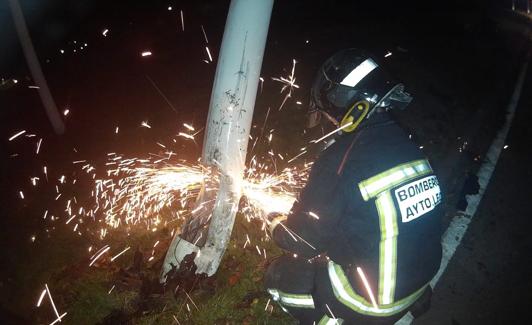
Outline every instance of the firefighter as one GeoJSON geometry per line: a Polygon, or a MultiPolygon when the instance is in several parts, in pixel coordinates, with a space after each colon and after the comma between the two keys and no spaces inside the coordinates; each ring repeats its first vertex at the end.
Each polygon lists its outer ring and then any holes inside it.
{"type": "Polygon", "coordinates": [[[348,49],[336,53],[321,66],[312,88],[308,127],[324,122],[339,130],[332,144],[322,151],[312,167],[308,182],[288,215],[270,214],[268,218],[270,234],[276,244],[287,252],[269,265],[265,277],[266,290],[280,306],[303,324],[393,324],[409,311],[416,316],[428,309],[431,292],[429,282],[439,269],[441,258],[441,241],[442,197],[438,180],[428,160],[391,117],[389,111],[406,107],[413,99],[404,89],[404,85],[393,80],[379,60],[362,50],[348,49]]]}

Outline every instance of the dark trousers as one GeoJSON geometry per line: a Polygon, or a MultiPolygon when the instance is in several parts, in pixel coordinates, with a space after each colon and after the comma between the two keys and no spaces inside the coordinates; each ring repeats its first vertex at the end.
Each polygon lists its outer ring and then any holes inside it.
{"type": "MultiPolygon", "coordinates": [[[[325,315],[330,318],[343,319],[343,324],[388,325],[392,325],[402,317],[408,310],[406,310],[395,315],[387,317],[377,317],[359,314],[338,301],[334,294],[329,278],[327,267],[327,260],[323,258],[316,259],[311,262],[304,259],[284,255],[272,261],[267,270],[265,276],[265,285],[267,289],[275,289],[288,294],[311,294],[314,301],[314,308],[298,308],[283,303],[282,299],[277,301],[282,307],[302,324],[317,324],[322,320],[325,315]]],[[[420,301],[430,301],[430,292],[427,291],[410,309],[420,305],[420,301]]]]}

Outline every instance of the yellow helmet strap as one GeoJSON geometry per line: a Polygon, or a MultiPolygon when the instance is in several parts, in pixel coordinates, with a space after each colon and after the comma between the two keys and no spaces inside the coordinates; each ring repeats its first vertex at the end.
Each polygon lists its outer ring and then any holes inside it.
{"type": "Polygon", "coordinates": [[[342,119],[341,124],[340,122],[340,127],[344,126],[351,122],[353,123],[341,130],[344,132],[349,133],[353,132],[367,115],[369,111],[369,106],[370,108],[369,102],[365,101],[359,101],[354,104],[347,112],[342,119]]]}

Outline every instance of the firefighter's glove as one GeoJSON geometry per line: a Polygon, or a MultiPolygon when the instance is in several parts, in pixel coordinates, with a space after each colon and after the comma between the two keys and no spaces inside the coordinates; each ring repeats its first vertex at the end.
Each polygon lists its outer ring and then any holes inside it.
{"type": "Polygon", "coordinates": [[[267,215],[266,219],[268,226],[269,231],[273,236],[273,232],[276,226],[283,221],[287,220],[287,215],[277,212],[272,212],[267,215]]]}

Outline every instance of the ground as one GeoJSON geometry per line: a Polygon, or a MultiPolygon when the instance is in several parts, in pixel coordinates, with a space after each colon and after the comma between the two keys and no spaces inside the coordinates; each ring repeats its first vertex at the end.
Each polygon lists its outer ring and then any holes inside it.
{"type": "MultiPolygon", "coordinates": [[[[531,160],[529,149],[530,129],[526,122],[530,120],[532,99],[531,92],[523,92],[519,103],[515,119],[506,143],[507,147],[502,154],[482,202],[470,226],[467,234],[436,289],[431,310],[414,324],[498,324],[521,323],[528,318],[527,307],[532,298],[531,293],[531,282],[527,279],[531,273],[532,261],[529,252],[532,247],[532,242],[528,233],[530,221],[526,203],[530,195],[528,187],[532,179],[530,168],[531,160]]],[[[528,73],[523,89],[530,89],[532,81],[532,74],[528,73]]]]}
{"type": "MultiPolygon", "coordinates": [[[[239,215],[231,242],[219,272],[212,280],[181,284],[192,290],[168,288],[163,291],[154,284],[173,226],[152,233],[136,232],[129,236],[117,230],[101,242],[95,235],[78,235],[60,219],[55,224],[42,219],[45,209],[61,214],[53,181],[34,190],[28,178],[42,174],[43,165],[48,167],[50,180],[78,172],[71,162],[83,158],[102,165],[109,151],[142,157],[159,150],[156,141],[169,145],[185,159],[196,159],[201,152],[201,133],[196,142],[180,140],[175,145],[170,142],[185,121],[199,128],[204,125],[228,1],[219,1],[209,4],[175,3],[171,12],[166,1],[149,5],[97,4],[79,21],[70,22],[63,38],[47,38],[47,31],[62,20],[36,24],[32,30],[47,78],[61,111],[71,110],[65,118],[68,132],[63,136],[53,135],[36,92],[19,53],[2,63],[1,77],[20,81],[0,87],[2,166],[1,185],[2,268],[0,272],[1,312],[7,323],[50,323],[55,317],[49,303],[34,307],[46,282],[60,311],[67,312],[66,324],[167,324],[172,322],[201,324],[264,323],[276,324],[292,322],[263,293],[262,276],[268,260],[281,253],[265,240],[259,227],[239,215]],[[133,247],[113,264],[106,258],[89,267],[89,246],[98,249],[107,243],[117,252],[126,245],[133,247]],[[43,139],[41,152],[36,155],[34,138],[22,138],[12,142],[6,139],[23,128],[43,139]],[[205,45],[209,47],[215,62],[206,63],[205,45]],[[154,260],[148,261],[155,241],[159,240],[154,260]],[[150,49],[153,57],[141,58],[139,52],[150,49]],[[184,13],[184,32],[179,17],[181,8],[184,13]],[[142,121],[148,121],[152,129],[139,127],[142,121]],[[209,44],[204,39],[200,26],[204,26],[209,44]],[[247,233],[253,243],[244,247],[247,233]],[[110,29],[107,37],[102,36],[103,29],[110,29]],[[89,45],[82,50],[78,47],[85,42],[89,45]]],[[[319,64],[336,50],[348,47],[364,47],[381,56],[393,52],[388,59],[391,70],[405,83],[415,99],[409,109],[395,116],[428,156],[442,180],[446,200],[447,221],[453,216],[467,175],[474,173],[500,123],[528,42],[524,23],[502,10],[493,11],[472,5],[449,4],[436,10],[428,5],[382,8],[333,0],[310,6],[307,2],[276,2],[262,70],[264,81],[257,99],[252,136],[260,134],[268,107],[271,111],[264,132],[276,129],[271,143],[261,143],[250,153],[261,157],[271,148],[286,156],[293,156],[315,135],[305,131],[303,121],[310,83],[319,64]],[[285,96],[279,84],[270,78],[289,75],[293,59],[297,60],[295,77],[299,86],[282,110],[277,109],[285,96]]],[[[520,203],[527,199],[528,156],[526,124],[532,84],[529,76],[509,142],[509,149],[503,154],[492,183],[464,241],[435,292],[432,310],[416,322],[423,324],[502,324],[513,308],[522,308],[531,297],[513,288],[530,286],[525,258],[530,242],[525,235],[528,223],[525,204],[516,206],[514,196],[518,193],[520,203]]],[[[312,160],[311,156],[294,161],[294,165],[312,160]]],[[[2,17],[10,18],[2,6],[2,17]]]]}

